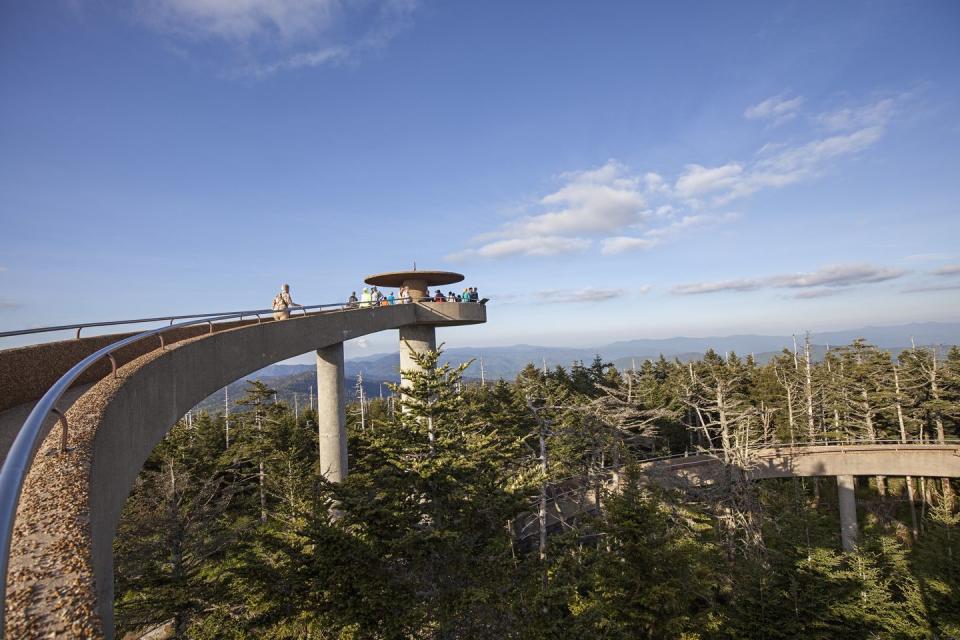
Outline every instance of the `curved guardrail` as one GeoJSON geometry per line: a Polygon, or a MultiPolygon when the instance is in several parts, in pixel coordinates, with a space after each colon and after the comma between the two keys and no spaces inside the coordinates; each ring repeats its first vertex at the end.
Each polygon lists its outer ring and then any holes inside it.
{"type": "MultiPolygon", "coordinates": [[[[173,316],[154,320],[172,320],[168,326],[147,330],[112,343],[91,354],[70,368],[37,402],[18,433],[0,470],[0,639],[5,635],[6,591],[12,535],[20,496],[26,475],[42,443],[54,426],[44,428],[48,416],[52,413],[58,417],[62,429],[61,450],[66,449],[68,430],[66,415],[57,405],[63,395],[83,372],[104,358],[109,358],[115,376],[117,365],[114,352],[131,344],[153,337],[159,338],[161,350],[167,347],[162,335],[169,330],[205,324],[210,326],[210,334],[214,332],[215,322],[253,317],[262,323],[262,316],[276,313],[271,309],[258,309],[202,317],[176,323],[173,316]]],[[[11,335],[78,328],[90,326],[107,326],[152,320],[134,320],[77,325],[10,332],[1,335],[11,335]]],[[[353,310],[361,307],[348,303],[338,302],[325,304],[292,307],[301,310],[304,316],[311,310],[323,312],[324,308],[333,311],[353,310]]],[[[370,305],[362,308],[374,308],[370,305]]]]}
{"type": "MultiPolygon", "coordinates": [[[[594,469],[590,474],[580,474],[567,476],[552,480],[547,485],[547,502],[553,504],[569,496],[581,493],[593,487],[592,483],[607,482],[616,471],[625,471],[632,466],[640,466],[651,463],[677,461],[677,464],[669,466],[673,470],[704,464],[704,458],[683,463],[685,459],[701,456],[712,458],[714,462],[721,462],[723,450],[714,448],[681,453],[636,458],[618,466],[607,465],[594,469]],[[568,483],[576,485],[570,488],[563,487],[568,483]]],[[[960,439],[951,438],[941,441],[926,439],[880,439],[853,438],[846,440],[831,440],[790,443],[772,443],[763,449],[767,451],[779,451],[788,452],[803,449],[808,451],[819,447],[842,446],[895,445],[914,446],[921,445],[929,447],[960,445],[960,439]]],[[[528,520],[522,529],[526,530],[538,515],[534,513],[527,516],[528,520]]],[[[521,542],[536,536],[537,532],[517,536],[521,542]]],[[[540,497],[532,497],[528,503],[531,507],[538,506],[540,497]]]]}
{"type": "MultiPolygon", "coordinates": [[[[8,331],[0,331],[0,338],[34,334],[75,330],[75,339],[80,339],[80,334],[83,329],[92,328],[161,322],[169,322],[171,326],[175,320],[202,319],[227,316],[242,318],[246,316],[268,313],[274,313],[273,309],[254,311],[236,311],[167,316],[124,320],[96,322],[40,327],[8,331]]],[[[325,307],[340,306],[346,309],[365,308],[377,306],[375,302],[363,302],[357,301],[308,306],[294,305],[290,309],[317,309],[325,307]]],[[[404,299],[397,298],[393,304],[401,304],[411,300],[410,298],[404,299]]],[[[436,301],[435,297],[429,296],[416,301],[436,301]]]]}

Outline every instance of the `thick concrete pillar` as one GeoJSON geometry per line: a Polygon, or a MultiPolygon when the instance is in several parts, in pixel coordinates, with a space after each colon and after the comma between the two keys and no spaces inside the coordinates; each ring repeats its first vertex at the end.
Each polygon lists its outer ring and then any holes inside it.
{"type": "Polygon", "coordinates": [[[339,482],[345,478],[348,468],[346,426],[345,397],[344,350],[343,343],[338,343],[317,351],[317,408],[319,459],[324,476],[331,482],[339,482]]]}
{"type": "Polygon", "coordinates": [[[855,477],[851,475],[842,475],[837,477],[842,546],[844,551],[853,551],[856,547],[858,536],[858,529],[855,490],[855,477]]]}
{"type": "Polygon", "coordinates": [[[420,353],[436,350],[436,342],[435,327],[431,325],[410,325],[399,328],[400,347],[401,388],[411,385],[402,371],[417,369],[418,366],[413,356],[414,353],[420,353]]]}
{"type": "Polygon", "coordinates": [[[429,288],[425,280],[421,279],[412,278],[404,281],[402,285],[408,287],[410,297],[413,301],[417,302],[430,297],[430,293],[429,288]]]}

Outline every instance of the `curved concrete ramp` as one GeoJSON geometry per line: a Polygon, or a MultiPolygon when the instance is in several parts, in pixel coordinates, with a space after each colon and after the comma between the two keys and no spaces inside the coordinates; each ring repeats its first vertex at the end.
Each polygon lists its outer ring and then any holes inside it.
{"type": "Polygon", "coordinates": [[[477,304],[421,303],[308,315],[283,321],[249,325],[187,339],[164,350],[157,349],[136,358],[119,369],[117,379],[110,376],[97,383],[75,402],[67,414],[70,427],[67,453],[58,452],[59,428],[54,428],[39,451],[25,481],[14,530],[7,589],[7,638],[50,637],[113,637],[113,541],[121,509],[147,456],[178,419],[204,398],[229,383],[273,363],[371,333],[413,325],[447,326],[485,322],[485,306],[477,304]]]}
{"type": "MultiPolygon", "coordinates": [[[[943,444],[865,444],[828,446],[778,447],[758,449],[745,475],[752,480],[794,477],[862,476],[960,477],[960,443],[943,444]]],[[[707,486],[722,480],[726,469],[721,460],[713,455],[699,454],[640,462],[641,481],[672,489],[688,489],[707,486]]],[[[575,481],[563,486],[553,486],[558,496],[550,499],[546,516],[548,528],[555,528],[585,513],[597,511],[597,495],[594,487],[582,488],[575,481]]],[[[519,537],[530,536],[536,525],[536,514],[517,523],[519,537]]],[[[617,490],[618,479],[612,476],[603,483],[604,490],[617,490]]]]}
{"type": "MultiPolygon", "coordinates": [[[[791,477],[858,476],[880,475],[926,477],[960,477],[960,443],[944,444],[858,444],[823,446],[783,447],[758,449],[752,458],[753,463],[745,471],[748,477],[754,480],[791,477]]],[[[641,468],[646,474],[663,479],[673,477],[697,483],[710,482],[717,478],[723,466],[718,458],[707,454],[642,463],[641,468]]]]}
{"type": "MultiPolygon", "coordinates": [[[[0,350],[0,412],[0,461],[4,460],[12,443],[33,406],[59,378],[77,363],[102,348],[137,334],[133,333],[120,333],[57,341],[0,350]]],[[[60,408],[66,410],[81,393],[111,372],[111,364],[105,357],[83,373],[60,403],[60,408]]],[[[120,366],[157,348],[158,339],[138,341],[115,352],[114,356],[120,366]]],[[[163,334],[167,345],[207,334],[208,325],[202,325],[172,328],[163,334]]],[[[259,322],[255,319],[224,322],[215,325],[218,331],[254,324],[259,322]]]]}

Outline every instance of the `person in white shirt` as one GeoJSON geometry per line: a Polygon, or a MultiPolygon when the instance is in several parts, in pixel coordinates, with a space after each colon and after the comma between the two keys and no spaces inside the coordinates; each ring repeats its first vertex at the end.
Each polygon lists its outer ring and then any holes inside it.
{"type": "Polygon", "coordinates": [[[290,318],[290,313],[289,308],[293,306],[302,308],[302,305],[295,303],[291,297],[289,284],[284,283],[280,291],[275,297],[272,304],[272,308],[274,312],[274,320],[284,320],[290,318]]]}

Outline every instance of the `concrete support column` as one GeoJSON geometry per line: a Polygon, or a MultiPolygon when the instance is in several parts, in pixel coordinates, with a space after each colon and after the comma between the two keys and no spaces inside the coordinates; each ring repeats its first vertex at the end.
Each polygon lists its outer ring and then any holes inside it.
{"type": "Polygon", "coordinates": [[[346,477],[348,469],[345,400],[344,348],[341,342],[317,351],[317,410],[319,459],[324,476],[331,482],[340,482],[346,477]]]}
{"type": "Polygon", "coordinates": [[[411,386],[409,380],[403,375],[402,371],[417,369],[418,367],[413,355],[415,353],[422,353],[436,349],[436,342],[435,327],[431,325],[410,325],[399,328],[400,349],[401,387],[411,386]]]}
{"type": "Polygon", "coordinates": [[[412,278],[414,279],[408,279],[403,282],[404,286],[408,287],[411,300],[417,302],[430,297],[430,293],[429,288],[425,280],[412,278]]]}
{"type": "Polygon", "coordinates": [[[837,478],[842,545],[843,550],[849,552],[855,549],[858,537],[858,528],[855,491],[855,477],[851,475],[841,475],[837,478]]]}

